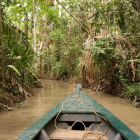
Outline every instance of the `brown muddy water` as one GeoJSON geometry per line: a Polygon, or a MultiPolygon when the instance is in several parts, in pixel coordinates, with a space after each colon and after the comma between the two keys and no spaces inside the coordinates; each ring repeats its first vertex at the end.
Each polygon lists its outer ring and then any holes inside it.
{"type": "MultiPolygon", "coordinates": [[[[10,111],[6,111],[0,112],[0,140],[14,140],[24,131],[33,123],[37,120],[53,107],[72,92],[74,91],[73,86],[74,85],[67,83],[62,82],[64,81],[45,80],[41,80],[44,88],[38,89],[34,89],[35,95],[32,97],[27,99],[26,103],[23,104],[21,108],[14,107],[14,111],[8,112],[10,111]]],[[[100,103],[104,106],[115,115],[128,126],[136,133],[140,136],[140,108],[135,108],[131,103],[126,100],[107,94],[104,93],[91,91],[90,89],[82,89],[100,103]]]]}

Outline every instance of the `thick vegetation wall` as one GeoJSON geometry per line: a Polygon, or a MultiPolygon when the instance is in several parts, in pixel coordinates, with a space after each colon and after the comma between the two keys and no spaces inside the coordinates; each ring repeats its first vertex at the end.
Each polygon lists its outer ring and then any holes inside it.
{"type": "Polygon", "coordinates": [[[115,95],[120,95],[131,100],[135,99],[136,102],[139,102],[140,95],[139,94],[139,84],[140,80],[139,71],[139,66],[140,58],[139,60],[140,31],[139,27],[140,21],[140,5],[139,1],[125,0],[113,0],[109,1],[99,0],[94,1],[90,0],[68,0],[60,2],[56,0],[56,2],[51,1],[39,0],[31,1],[33,0],[23,1],[18,0],[16,1],[3,1],[2,5],[6,5],[1,8],[2,16],[1,22],[2,24],[3,49],[4,54],[2,54],[4,61],[1,56],[1,64],[5,66],[1,69],[5,73],[0,75],[6,80],[0,86],[9,90],[11,86],[14,93],[16,91],[21,92],[21,88],[25,97],[30,96],[32,93],[31,88],[37,79],[36,75],[50,77],[57,79],[69,79],[71,78],[76,79],[75,82],[80,82],[87,87],[91,87],[92,89],[97,91],[100,90],[107,91],[115,95]]]}

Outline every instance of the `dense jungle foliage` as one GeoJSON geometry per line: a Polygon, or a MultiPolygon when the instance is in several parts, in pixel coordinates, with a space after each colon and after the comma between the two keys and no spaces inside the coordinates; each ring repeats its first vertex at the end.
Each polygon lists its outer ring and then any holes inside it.
{"type": "MultiPolygon", "coordinates": [[[[19,95],[19,99],[22,96],[26,97],[32,94],[31,88],[37,79],[36,75],[49,77],[66,80],[67,79],[75,79],[74,82],[82,82],[83,85],[89,86],[94,90],[99,91],[97,90],[107,91],[115,95],[120,95],[130,100],[134,100],[135,104],[139,104],[140,98],[140,71],[139,67],[140,59],[139,50],[140,40],[140,30],[139,26],[140,22],[140,2],[136,0],[81,0],[67,0],[60,2],[57,0],[6,0],[1,3],[1,13],[2,17],[0,22],[2,23],[1,46],[1,88],[5,88],[8,89],[8,94],[19,95]]],[[[4,100],[3,90],[0,94],[1,100],[4,100]]]]}

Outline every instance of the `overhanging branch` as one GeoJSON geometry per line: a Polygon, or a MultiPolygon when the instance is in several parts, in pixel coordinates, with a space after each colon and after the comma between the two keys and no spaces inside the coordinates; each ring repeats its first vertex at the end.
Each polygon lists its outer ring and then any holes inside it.
{"type": "Polygon", "coordinates": [[[61,3],[57,0],[56,0],[68,13],[72,16],[83,29],[90,35],[91,35],[89,31],[80,23],[78,19],[73,16],[62,4],[63,3],[61,3]]]}

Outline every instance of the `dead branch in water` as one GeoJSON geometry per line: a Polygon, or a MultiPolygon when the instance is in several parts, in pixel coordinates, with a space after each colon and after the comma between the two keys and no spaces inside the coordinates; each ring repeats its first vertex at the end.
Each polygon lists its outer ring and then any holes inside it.
{"type": "Polygon", "coordinates": [[[12,111],[14,110],[6,105],[0,103],[0,107],[2,110],[6,109],[10,111],[12,111]]]}

